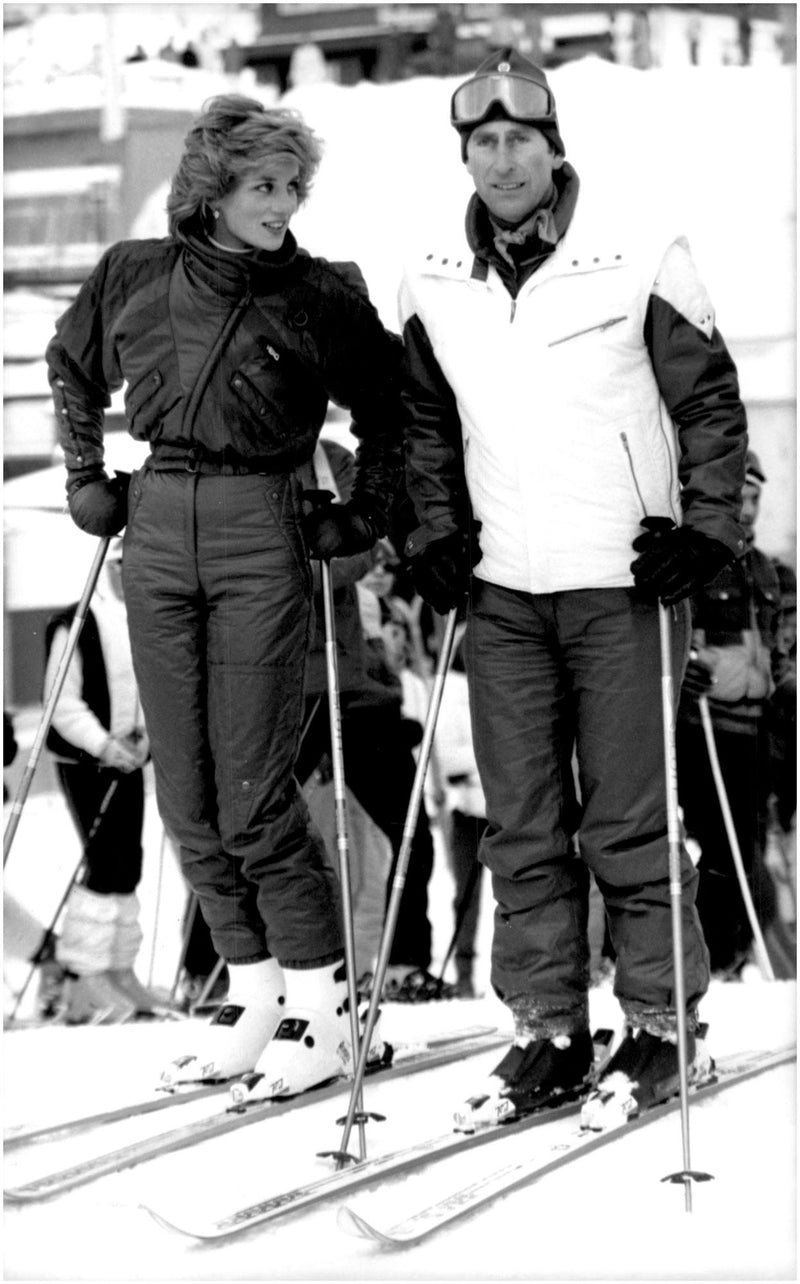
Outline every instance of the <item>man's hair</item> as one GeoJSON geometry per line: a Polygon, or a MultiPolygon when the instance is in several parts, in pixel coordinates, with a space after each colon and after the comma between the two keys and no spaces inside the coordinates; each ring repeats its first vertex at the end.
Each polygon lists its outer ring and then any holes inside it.
{"type": "Polygon", "coordinates": [[[298,195],[301,204],[307,197],[322,154],[321,142],[297,112],[288,108],[267,108],[259,101],[231,93],[210,99],[186,136],[183,154],[173,179],[167,205],[170,233],[174,236],[180,226],[193,219],[227,194],[243,176],[256,169],[266,160],[278,156],[292,156],[299,162],[298,195]]]}

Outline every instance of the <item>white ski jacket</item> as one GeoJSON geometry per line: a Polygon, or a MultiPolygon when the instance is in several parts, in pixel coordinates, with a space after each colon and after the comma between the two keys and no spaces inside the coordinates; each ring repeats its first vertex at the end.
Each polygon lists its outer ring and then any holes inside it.
{"type": "MultiPolygon", "coordinates": [[[[536,593],[631,585],[632,544],[645,514],[683,520],[681,484],[703,461],[707,436],[679,443],[644,336],[648,304],[653,293],[666,300],[706,348],[714,333],[714,312],[683,238],[666,239],[644,229],[632,235],[602,229],[580,197],[570,226],[554,250],[513,299],[494,267],[478,263],[464,239],[444,253],[429,253],[407,268],[401,288],[400,313],[407,339],[409,322],[416,328],[408,359],[419,367],[419,337],[426,341],[455,399],[463,444],[463,467],[472,513],[480,524],[481,559],[474,574],[495,584],[536,593]],[[681,459],[692,466],[681,476],[681,459]]],[[[441,522],[440,506],[413,486],[415,469],[435,468],[435,452],[427,458],[435,416],[426,402],[412,432],[410,481],[419,521],[441,522]],[[422,448],[414,463],[414,432],[423,437],[422,448]]],[[[695,484],[691,523],[739,551],[743,547],[735,510],[722,517],[721,495],[704,496],[695,484]]],[[[406,548],[411,556],[431,531],[413,534],[406,548]]]]}

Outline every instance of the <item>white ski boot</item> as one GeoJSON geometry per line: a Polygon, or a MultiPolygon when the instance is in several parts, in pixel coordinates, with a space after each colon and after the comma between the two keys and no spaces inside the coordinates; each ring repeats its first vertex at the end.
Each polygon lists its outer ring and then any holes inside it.
{"type": "Polygon", "coordinates": [[[65,972],[64,1003],[64,1019],[67,1025],[98,1024],[114,1024],[129,1020],[135,1014],[136,1006],[130,997],[117,987],[110,971],[115,965],[115,943],[118,927],[120,897],[115,894],[98,893],[81,884],[77,884],[70,890],[60,937],[56,944],[56,959],[65,972]]]}
{"type": "Polygon", "coordinates": [[[130,997],[118,989],[108,971],[79,975],[67,972],[64,989],[64,1020],[66,1025],[104,1025],[119,1024],[129,1021],[134,1015],[136,1008],[130,997]]]}
{"type": "Polygon", "coordinates": [[[160,1076],[160,1087],[169,1089],[179,1084],[224,1080],[236,1077],[252,1070],[278,1026],[285,1003],[284,975],[276,959],[270,958],[256,963],[244,964],[228,964],[230,979],[228,997],[210,1021],[197,1029],[192,1050],[174,1059],[160,1076]]]}
{"type": "MultiPolygon", "coordinates": [[[[641,1029],[629,1029],[582,1108],[580,1122],[582,1128],[594,1131],[604,1131],[623,1125],[641,1112],[678,1094],[680,1085],[677,1037],[660,1036],[641,1029]]],[[[688,1084],[694,1087],[710,1080],[713,1075],[714,1063],[705,1046],[706,1025],[701,1025],[696,1035],[687,1031],[688,1084]]]]}
{"type": "MultiPolygon", "coordinates": [[[[287,985],[287,1002],[285,1014],[252,1073],[230,1087],[232,1102],[240,1106],[250,1102],[294,1095],[346,1074],[353,1066],[349,1004],[344,963],[340,962],[320,968],[285,970],[287,985]]],[[[374,1048],[378,1042],[377,1021],[372,1042],[374,1048]]]]}

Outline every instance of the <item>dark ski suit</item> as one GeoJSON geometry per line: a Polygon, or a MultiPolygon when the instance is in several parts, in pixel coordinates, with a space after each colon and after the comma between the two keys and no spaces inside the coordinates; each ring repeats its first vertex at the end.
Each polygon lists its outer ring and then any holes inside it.
{"type": "Polygon", "coordinates": [[[277,255],[220,253],[187,227],[185,237],[112,245],[58,325],[47,356],[70,480],[96,477],[103,461],[102,424],[109,393],[126,383],[126,415],[132,436],[150,441],[151,455],[131,482],[124,557],[124,583],[135,668],[152,750],[159,807],[221,957],[241,964],[274,955],[283,966],[308,967],[336,959],[342,946],[337,893],[293,775],[303,703],[304,669],[311,628],[311,573],[302,531],[301,491],[294,469],[311,458],[330,398],[349,409],[360,445],[354,494],[378,513],[387,511],[399,470],[398,340],[383,329],[355,264],[334,265],[299,250],[290,233],[277,255]]]}

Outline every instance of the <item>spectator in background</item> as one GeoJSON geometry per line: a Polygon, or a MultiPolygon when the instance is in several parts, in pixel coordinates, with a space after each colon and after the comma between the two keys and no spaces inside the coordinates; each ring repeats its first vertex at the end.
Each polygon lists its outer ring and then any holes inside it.
{"type": "Polygon", "coordinates": [[[779,652],[780,582],[774,562],[755,544],[755,529],[766,478],[757,455],[748,449],[740,519],[746,535],[746,552],[692,598],[692,653],[683,683],[677,728],[677,756],[679,796],[688,835],[696,840],[701,850],[697,906],[711,958],[712,972],[736,979],[749,957],[752,935],[715,786],[698,705],[698,696],[707,696],[717,753],[741,853],[759,921],[777,975],[794,975],[794,965],[781,938],[774,884],[765,862],[769,796],[771,788],[769,717],[777,670],[783,657],[779,652]]]}
{"type": "MultiPolygon", "coordinates": [[[[116,539],[109,548],[56,705],[46,743],[54,758],[57,776],[83,847],[83,870],[70,892],[55,956],[65,975],[65,1018],[68,1024],[115,1022],[137,1014],[152,1014],[155,1000],[138,981],[134,967],[142,939],[136,890],[142,874],[142,834],[144,815],[144,766],[150,752],[132,664],[122,583],[122,542],[116,539]]],[[[74,605],[50,619],[46,632],[45,700],[52,688],[76,609],[74,605]]]]}
{"type": "Polygon", "coordinates": [[[483,878],[483,867],[478,856],[481,840],[487,828],[486,804],[474,752],[467,680],[462,660],[459,639],[442,694],[442,701],[436,729],[435,743],[449,817],[447,850],[454,881],[454,960],[456,972],[455,993],[457,997],[467,999],[476,997],[474,970],[483,878]]]}
{"type": "MultiPolygon", "coordinates": [[[[386,879],[391,859],[389,841],[373,817],[381,814],[383,795],[380,781],[374,798],[375,778],[364,759],[370,756],[394,704],[392,695],[368,673],[368,652],[362,630],[356,584],[369,569],[377,552],[370,548],[351,557],[337,558],[331,564],[335,635],[350,849],[351,895],[358,976],[366,973],[373,964],[383,925],[386,879]]],[[[315,623],[306,669],[303,726],[295,772],[308,800],[312,816],[322,833],[338,878],[338,860],[334,859],[337,840],[333,791],[325,620],[319,563],[313,563],[315,623]]],[[[312,459],[297,471],[304,492],[326,492],[340,502],[349,500],[355,475],[354,454],[330,439],[320,439],[312,459]]]]}
{"type": "MultiPolygon", "coordinates": [[[[422,739],[426,705],[424,685],[420,693],[420,678],[409,671],[409,637],[404,625],[409,606],[392,594],[400,567],[393,545],[387,540],[379,551],[373,567],[358,584],[359,603],[368,656],[367,671],[388,698],[381,727],[361,742],[362,769],[365,773],[364,805],[391,841],[393,857],[386,888],[386,904],[388,908],[416,773],[415,749],[422,739]]],[[[434,854],[431,826],[425,805],[421,806],[416,820],[383,993],[386,1000],[415,1003],[452,997],[453,989],[431,973],[433,935],[428,906],[428,888],[433,870],[434,854]]]]}

